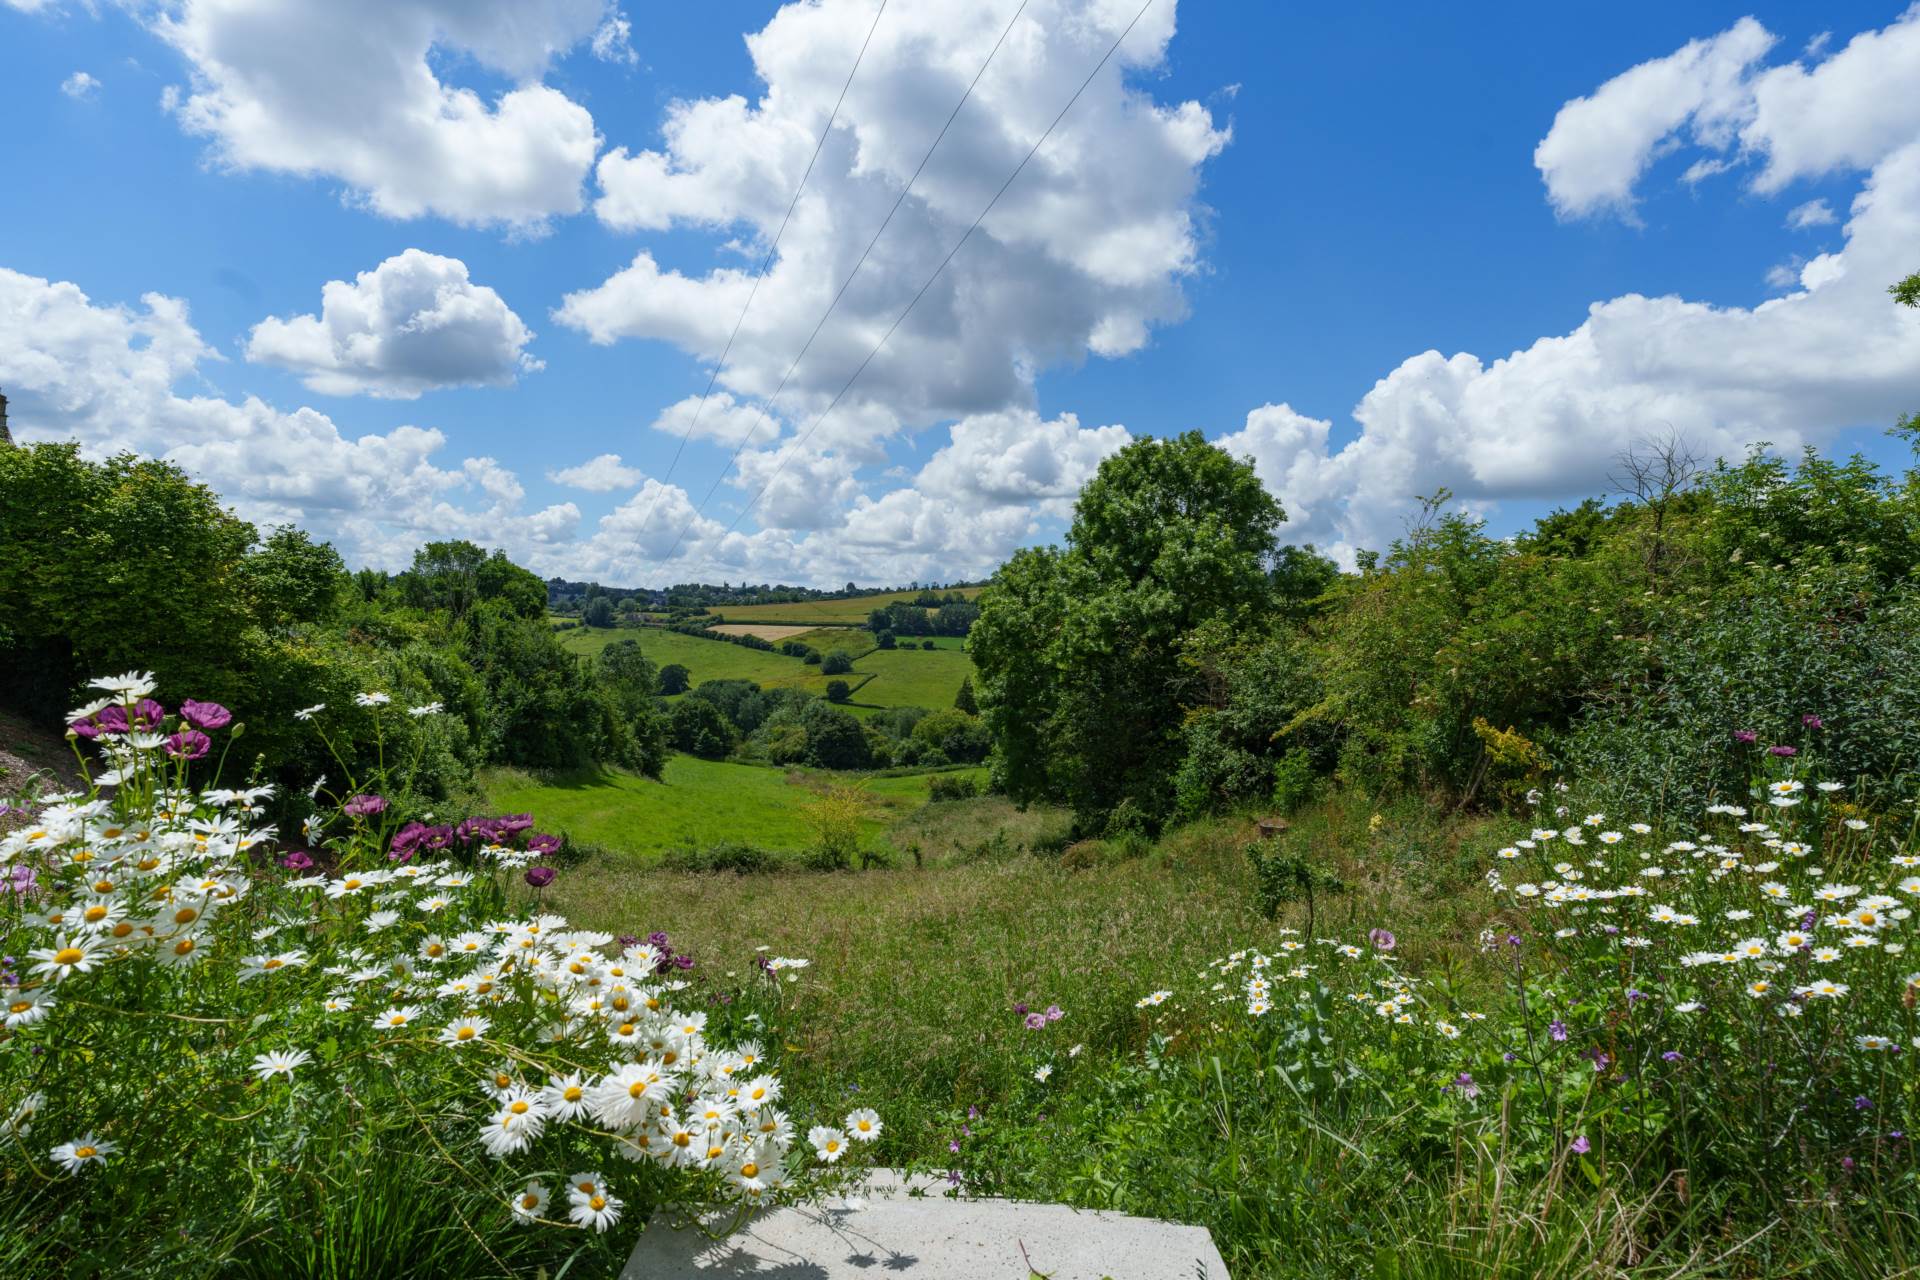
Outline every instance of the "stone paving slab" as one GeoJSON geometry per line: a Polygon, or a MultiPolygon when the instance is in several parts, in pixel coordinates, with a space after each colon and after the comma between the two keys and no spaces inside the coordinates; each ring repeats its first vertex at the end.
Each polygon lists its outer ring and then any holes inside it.
{"type": "Polygon", "coordinates": [[[945,1183],[905,1179],[894,1170],[877,1170],[861,1192],[767,1213],[723,1241],[714,1242],[692,1229],[674,1230],[659,1218],[642,1234],[620,1280],[718,1280],[729,1277],[757,1277],[763,1280],[876,1280],[896,1276],[909,1280],[1029,1280],[1021,1244],[1036,1270],[1054,1280],[1230,1280],[1206,1228],[1051,1204],[947,1197],[945,1183]]]}

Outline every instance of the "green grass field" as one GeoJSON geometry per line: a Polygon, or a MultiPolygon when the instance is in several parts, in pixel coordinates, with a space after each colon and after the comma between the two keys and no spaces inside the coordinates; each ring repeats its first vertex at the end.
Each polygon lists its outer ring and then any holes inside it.
{"type": "MultiPolygon", "coordinates": [[[[722,607],[711,611],[727,622],[754,622],[797,625],[855,625],[865,623],[871,611],[898,601],[910,601],[920,593],[914,591],[899,591],[839,599],[763,605],[722,607]]],[[[969,599],[976,598],[982,588],[964,587],[951,590],[969,599]]],[[[937,594],[947,594],[947,589],[940,589],[937,594]]]]}
{"type": "MultiPolygon", "coordinates": [[[[658,666],[678,663],[688,668],[693,684],[716,679],[747,679],[767,688],[793,687],[824,697],[829,677],[799,659],[779,653],[657,629],[598,629],[581,627],[560,633],[562,646],[580,655],[593,655],[617,639],[637,639],[644,654],[658,666]]],[[[963,679],[973,674],[972,664],[957,638],[936,638],[937,649],[870,650],[855,660],[853,671],[844,677],[854,689],[848,709],[859,717],[887,707],[916,706],[938,709],[951,706],[963,679]]],[[[840,628],[800,637],[816,648],[862,653],[872,641],[866,632],[840,628]]]]}
{"type": "MultiPolygon", "coordinates": [[[[816,790],[834,781],[852,782],[870,795],[865,830],[869,842],[927,802],[929,774],[874,778],[713,761],[675,754],[658,782],[621,771],[591,772],[541,779],[513,770],[486,770],[479,781],[491,807],[502,812],[532,812],[542,829],[563,832],[572,839],[645,859],[671,848],[737,841],[775,850],[799,851],[813,840],[799,808],[816,790]]],[[[966,771],[984,777],[984,770],[966,771]]]]}
{"type": "Polygon", "coordinates": [[[604,629],[580,628],[561,633],[562,645],[570,651],[591,656],[619,639],[635,639],[646,656],[658,666],[677,664],[687,667],[694,684],[716,679],[747,679],[766,687],[795,687],[823,697],[828,678],[816,667],[775,651],[762,651],[723,641],[700,638],[655,628],[633,629],[604,629]]]}
{"type": "Polygon", "coordinates": [[[871,677],[852,694],[857,714],[860,707],[918,706],[936,709],[952,706],[962,681],[974,672],[969,655],[954,649],[917,650],[875,650],[855,661],[854,672],[871,677]]]}

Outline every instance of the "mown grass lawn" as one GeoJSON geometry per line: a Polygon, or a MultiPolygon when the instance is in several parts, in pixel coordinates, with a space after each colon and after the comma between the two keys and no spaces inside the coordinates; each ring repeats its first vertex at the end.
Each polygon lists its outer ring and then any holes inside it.
{"type": "Polygon", "coordinates": [[[488,770],[480,780],[491,807],[500,812],[531,812],[542,830],[564,832],[570,839],[620,854],[617,864],[624,869],[674,847],[704,847],[724,841],[745,843],[772,850],[800,851],[814,840],[800,808],[821,788],[836,780],[855,784],[869,796],[864,831],[869,843],[878,843],[883,831],[928,801],[929,774],[874,778],[706,760],[675,754],[658,782],[621,771],[585,772],[541,778],[513,770],[488,770]]]}

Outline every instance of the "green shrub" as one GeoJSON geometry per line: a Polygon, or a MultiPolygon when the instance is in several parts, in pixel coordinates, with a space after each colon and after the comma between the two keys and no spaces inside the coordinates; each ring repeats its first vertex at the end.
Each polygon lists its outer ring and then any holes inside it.
{"type": "Polygon", "coordinates": [[[954,801],[974,798],[980,794],[978,783],[972,776],[965,774],[940,774],[929,777],[928,790],[930,803],[954,801]]]}
{"type": "Polygon", "coordinates": [[[764,874],[787,868],[792,861],[788,855],[745,843],[725,841],[698,848],[689,846],[668,850],[662,857],[662,865],[672,870],[707,873],[728,872],[741,875],[764,874]]]}

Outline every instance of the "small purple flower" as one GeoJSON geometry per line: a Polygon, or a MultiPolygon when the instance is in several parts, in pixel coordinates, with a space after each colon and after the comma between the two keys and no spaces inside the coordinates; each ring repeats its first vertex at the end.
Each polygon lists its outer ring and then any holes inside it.
{"type": "Polygon", "coordinates": [[[1519,948],[1522,944],[1522,940],[1520,936],[1516,934],[1508,934],[1505,939],[1506,945],[1513,948],[1519,948]]]}
{"type": "Polygon", "coordinates": [[[204,730],[217,730],[228,726],[232,720],[231,712],[221,704],[188,699],[183,701],[180,712],[182,718],[194,727],[204,730]]]}
{"type": "Polygon", "coordinates": [[[1368,935],[1373,947],[1382,952],[1390,952],[1396,947],[1396,937],[1390,932],[1382,928],[1374,928],[1368,935]]]}
{"type": "Polygon", "coordinates": [[[1064,1011],[1056,1004],[1050,1004],[1045,1012],[1045,1018],[1047,1022],[1057,1021],[1064,1017],[1064,1011]]]}
{"type": "Polygon", "coordinates": [[[1470,1101],[1476,1099],[1480,1093],[1479,1088],[1470,1073],[1462,1072],[1456,1078],[1449,1087],[1459,1092],[1460,1095],[1470,1101]]]}
{"type": "Polygon", "coordinates": [[[1843,1158],[1841,1162],[1841,1166],[1844,1171],[1850,1173],[1854,1171],[1855,1167],[1855,1162],[1853,1158],[1849,1156],[1843,1158]]]}
{"type": "Polygon", "coordinates": [[[1635,988],[1629,988],[1625,993],[1627,1001],[1631,1005],[1639,1001],[1651,998],[1648,994],[1635,988]]]}
{"type": "Polygon", "coordinates": [[[1797,748],[1787,745],[1776,745],[1768,748],[1768,754],[1776,757],[1789,758],[1797,755],[1797,748]]]}
{"type": "Polygon", "coordinates": [[[1018,1002],[1013,1006],[1013,1010],[1016,1015],[1024,1017],[1029,1011],[1028,1006],[1023,1002],[1018,1002]]]}
{"type": "Polygon", "coordinates": [[[38,891],[37,873],[33,867],[22,863],[14,865],[0,882],[11,893],[23,897],[38,891]]]}
{"type": "Polygon", "coordinates": [[[308,852],[300,850],[293,850],[288,853],[280,860],[282,866],[291,870],[302,871],[310,869],[314,866],[314,861],[308,852]]]}
{"type": "Polygon", "coordinates": [[[549,885],[556,879],[557,873],[554,868],[542,865],[536,865],[528,868],[525,874],[526,883],[532,887],[538,889],[544,888],[549,885]]]}
{"type": "Polygon", "coordinates": [[[960,1171],[956,1170],[949,1170],[945,1176],[948,1183],[956,1187],[961,1184],[962,1178],[960,1171]]]}
{"type": "Polygon", "coordinates": [[[1804,714],[1801,718],[1801,722],[1803,726],[1811,729],[1820,729],[1824,727],[1823,721],[1821,717],[1814,714],[1804,714]]]}
{"type": "Polygon", "coordinates": [[[1678,1051],[1674,1050],[1669,1050],[1662,1053],[1661,1057],[1665,1061],[1669,1063],[1680,1061],[1683,1055],[1678,1051]]]}
{"type": "Polygon", "coordinates": [[[354,818],[372,817],[386,811],[389,803],[385,797],[375,794],[363,794],[354,796],[343,805],[343,812],[354,818]]]}
{"type": "Polygon", "coordinates": [[[1024,1021],[1025,1027],[1030,1030],[1043,1029],[1047,1024],[1047,1017],[1042,1013],[1035,1012],[1027,1015],[1024,1021]]]}
{"type": "Polygon", "coordinates": [[[1555,1019],[1550,1024],[1548,1029],[1551,1039],[1557,1042],[1565,1042],[1568,1038],[1568,1029],[1562,1021],[1555,1019]]]}
{"type": "Polygon", "coordinates": [[[961,1149],[959,1141],[956,1139],[949,1141],[949,1152],[958,1154],[961,1149]]]}
{"type": "Polygon", "coordinates": [[[970,1105],[967,1115],[969,1120],[975,1120],[979,1118],[980,1113],[977,1105],[970,1105]]]}
{"type": "Polygon", "coordinates": [[[1733,735],[1735,741],[1750,745],[1757,742],[1757,732],[1752,730],[1736,730],[1733,735]]]}
{"type": "Polygon", "coordinates": [[[212,743],[207,735],[196,730],[189,729],[174,733],[166,740],[165,749],[169,756],[176,759],[199,760],[209,753],[212,743]]]}
{"type": "Polygon", "coordinates": [[[1570,1145],[1570,1150],[1573,1154],[1586,1155],[1591,1149],[1591,1145],[1585,1134],[1576,1137],[1570,1145]]]}
{"type": "Polygon", "coordinates": [[[1856,1096],[1853,1100],[1853,1105],[1857,1111],[1863,1111],[1871,1108],[1873,1104],[1871,1100],[1864,1096],[1856,1096]]]}

